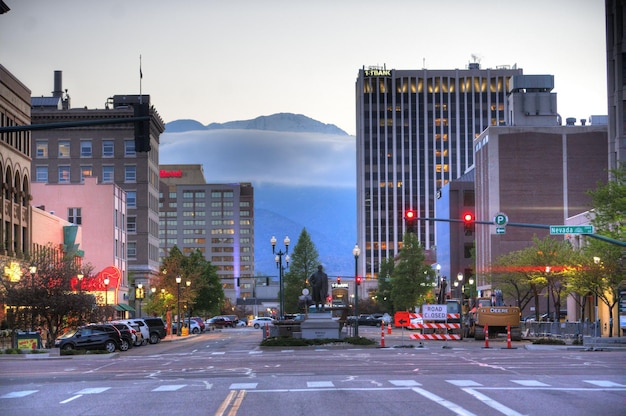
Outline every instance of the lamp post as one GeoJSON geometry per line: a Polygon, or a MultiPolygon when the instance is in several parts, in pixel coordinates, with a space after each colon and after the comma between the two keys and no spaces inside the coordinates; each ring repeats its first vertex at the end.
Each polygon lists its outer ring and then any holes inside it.
{"type": "Polygon", "coordinates": [[[471,276],[468,281],[469,285],[469,306],[470,310],[472,309],[473,297],[473,288],[474,280],[471,276]]]}
{"type": "MultiPolygon", "coordinates": [[[[598,302],[598,289],[597,284],[594,291],[595,293],[595,302],[594,300],[595,306],[595,320],[594,337],[597,338],[598,336],[597,332],[599,325],[599,318],[598,313],[599,315],[598,302]]],[[[593,257],[594,264],[595,264],[600,267],[601,262],[601,258],[596,256],[593,257]]],[[[593,280],[597,281],[597,277],[593,280]]]]}
{"type": "Polygon", "coordinates": [[[463,295],[463,281],[464,277],[463,273],[459,272],[457,275],[458,285],[460,288],[460,292],[459,297],[462,301],[463,295]]]}
{"type": "Polygon", "coordinates": [[[355,261],[355,325],[354,336],[357,337],[359,336],[358,331],[359,326],[358,301],[359,288],[358,281],[358,259],[361,251],[359,247],[355,243],[355,246],[352,251],[355,261]]]}
{"type": "Polygon", "coordinates": [[[82,291],[82,281],[84,277],[84,275],[80,273],[78,275],[77,273],[78,286],[78,290],[80,294],[82,291]]]}
{"type": "MultiPolygon", "coordinates": [[[[29,266],[29,270],[31,277],[31,292],[33,292],[35,287],[34,282],[35,275],[37,271],[37,267],[33,265],[29,266]]],[[[34,331],[34,313],[32,305],[31,308],[31,331],[34,331]]],[[[34,293],[30,293],[32,294],[30,295],[34,297],[34,293]]]]}
{"type": "MultiPolygon", "coordinates": [[[[188,320],[188,329],[190,333],[191,331],[191,310],[189,306],[189,293],[187,293],[186,300],[187,304],[188,320]]],[[[189,288],[191,284],[191,282],[192,281],[188,280],[186,282],[186,287],[189,288]]]]}
{"type": "Polygon", "coordinates": [[[289,249],[290,240],[288,236],[285,237],[284,241],[285,248],[284,252],[280,249],[277,253],[275,250],[277,240],[273,235],[270,241],[272,246],[272,251],[275,255],[275,259],[277,266],[279,269],[279,286],[280,294],[279,317],[281,320],[284,315],[284,291],[283,272],[283,268],[282,257],[285,256],[286,268],[287,268],[289,264],[288,247],[289,249]]]}
{"type": "Polygon", "coordinates": [[[138,283],[136,291],[135,296],[139,301],[139,317],[140,319],[142,315],[141,311],[142,301],[144,299],[145,295],[144,289],[142,283],[138,283]]]}
{"type": "Polygon", "coordinates": [[[181,328],[180,309],[180,286],[181,280],[182,280],[180,276],[178,276],[175,278],[177,285],[177,336],[181,336],[181,332],[182,332],[181,328]]]}

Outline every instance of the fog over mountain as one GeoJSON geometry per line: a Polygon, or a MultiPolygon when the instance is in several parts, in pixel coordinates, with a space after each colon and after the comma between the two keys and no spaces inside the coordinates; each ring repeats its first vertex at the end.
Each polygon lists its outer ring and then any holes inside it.
{"type": "Polygon", "coordinates": [[[282,241],[287,234],[295,246],[303,227],[309,232],[328,274],[350,276],[354,273],[354,260],[351,251],[356,241],[356,182],[355,139],[333,125],[324,124],[301,115],[283,113],[244,121],[236,121],[205,126],[194,120],[178,120],[166,124],[166,131],[161,135],[160,164],[202,164],[207,183],[251,182],[255,190],[255,273],[277,276],[278,272],[271,250],[270,239],[274,235],[282,248],[282,241]]]}

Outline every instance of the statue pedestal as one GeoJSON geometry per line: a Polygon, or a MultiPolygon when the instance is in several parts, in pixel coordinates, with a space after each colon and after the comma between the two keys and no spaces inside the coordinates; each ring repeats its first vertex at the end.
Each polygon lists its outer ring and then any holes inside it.
{"type": "Polygon", "coordinates": [[[318,312],[314,313],[309,313],[307,319],[301,323],[302,339],[340,339],[343,337],[340,329],[340,325],[338,321],[333,319],[331,312],[318,312]]]}

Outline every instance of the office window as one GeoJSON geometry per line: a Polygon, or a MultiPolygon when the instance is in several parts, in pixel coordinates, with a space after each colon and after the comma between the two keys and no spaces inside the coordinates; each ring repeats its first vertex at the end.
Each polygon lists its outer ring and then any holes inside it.
{"type": "Polygon", "coordinates": [[[59,141],[58,146],[58,157],[61,158],[69,158],[70,156],[70,142],[68,141],[59,141]]]}
{"type": "Polygon", "coordinates": [[[134,140],[125,140],[124,142],[125,156],[134,156],[136,155],[135,146],[134,140]]]}
{"type": "Polygon", "coordinates": [[[80,153],[81,157],[92,157],[92,144],[91,140],[81,140],[80,145],[80,153]]]}
{"type": "Polygon", "coordinates": [[[112,140],[103,140],[102,145],[102,156],[108,158],[114,157],[114,141],[112,140]]]}
{"type": "Polygon", "coordinates": [[[84,183],[84,179],[87,177],[93,177],[93,170],[92,166],[82,166],[80,167],[81,175],[81,183],[84,183]]]}
{"type": "Polygon", "coordinates": [[[114,181],[114,167],[112,166],[103,166],[102,169],[102,182],[105,183],[113,183],[114,181]]]}
{"type": "Polygon", "coordinates": [[[137,243],[135,242],[128,242],[127,245],[127,258],[131,258],[135,259],[137,255],[137,243]]]}
{"type": "Polygon", "coordinates": [[[136,191],[127,191],[127,207],[130,208],[136,208],[137,206],[136,202],[137,203],[136,199],[137,195],[136,191]]]}
{"type": "Polygon", "coordinates": [[[35,152],[36,156],[36,158],[48,158],[48,142],[46,141],[37,141],[35,146],[36,146],[35,152]]]}
{"type": "Polygon", "coordinates": [[[68,166],[59,166],[58,169],[58,183],[70,183],[70,167],[68,166]]]}
{"type": "Polygon", "coordinates": [[[46,166],[37,166],[36,169],[36,182],[48,183],[48,167],[46,166]]]}
{"type": "Polygon", "coordinates": [[[82,225],[82,221],[81,208],[68,208],[68,222],[78,225],[82,225]]]}
{"type": "Polygon", "coordinates": [[[127,232],[132,233],[136,233],[137,230],[136,225],[136,217],[134,216],[129,216],[127,219],[127,232]]]}
{"type": "Polygon", "coordinates": [[[125,182],[127,183],[132,182],[130,183],[135,183],[136,181],[136,166],[132,165],[134,166],[125,166],[125,182]]]}

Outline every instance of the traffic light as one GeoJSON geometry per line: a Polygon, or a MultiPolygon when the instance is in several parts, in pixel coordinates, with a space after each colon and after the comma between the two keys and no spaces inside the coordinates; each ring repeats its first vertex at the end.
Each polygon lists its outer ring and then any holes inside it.
{"type": "MultiPolygon", "coordinates": [[[[135,140],[135,152],[147,152],[151,150],[150,141],[150,119],[145,121],[138,121],[134,122],[135,132],[134,136],[135,140]]],[[[138,103],[133,105],[134,113],[134,117],[149,117],[150,115],[149,103],[138,103]]]]}
{"type": "Polygon", "coordinates": [[[405,211],[405,220],[410,221],[415,220],[417,217],[415,210],[409,209],[405,211]]]}
{"type": "Polygon", "coordinates": [[[341,283],[341,278],[339,275],[337,278],[337,284],[340,285],[341,283]]]}
{"type": "Polygon", "coordinates": [[[475,221],[474,215],[468,212],[463,215],[464,229],[464,231],[466,236],[470,236],[473,234],[475,225],[474,221],[475,221]]]}
{"type": "Polygon", "coordinates": [[[359,286],[360,286],[362,278],[360,277],[362,276],[356,276],[355,281],[356,281],[356,285],[359,286]]]}

